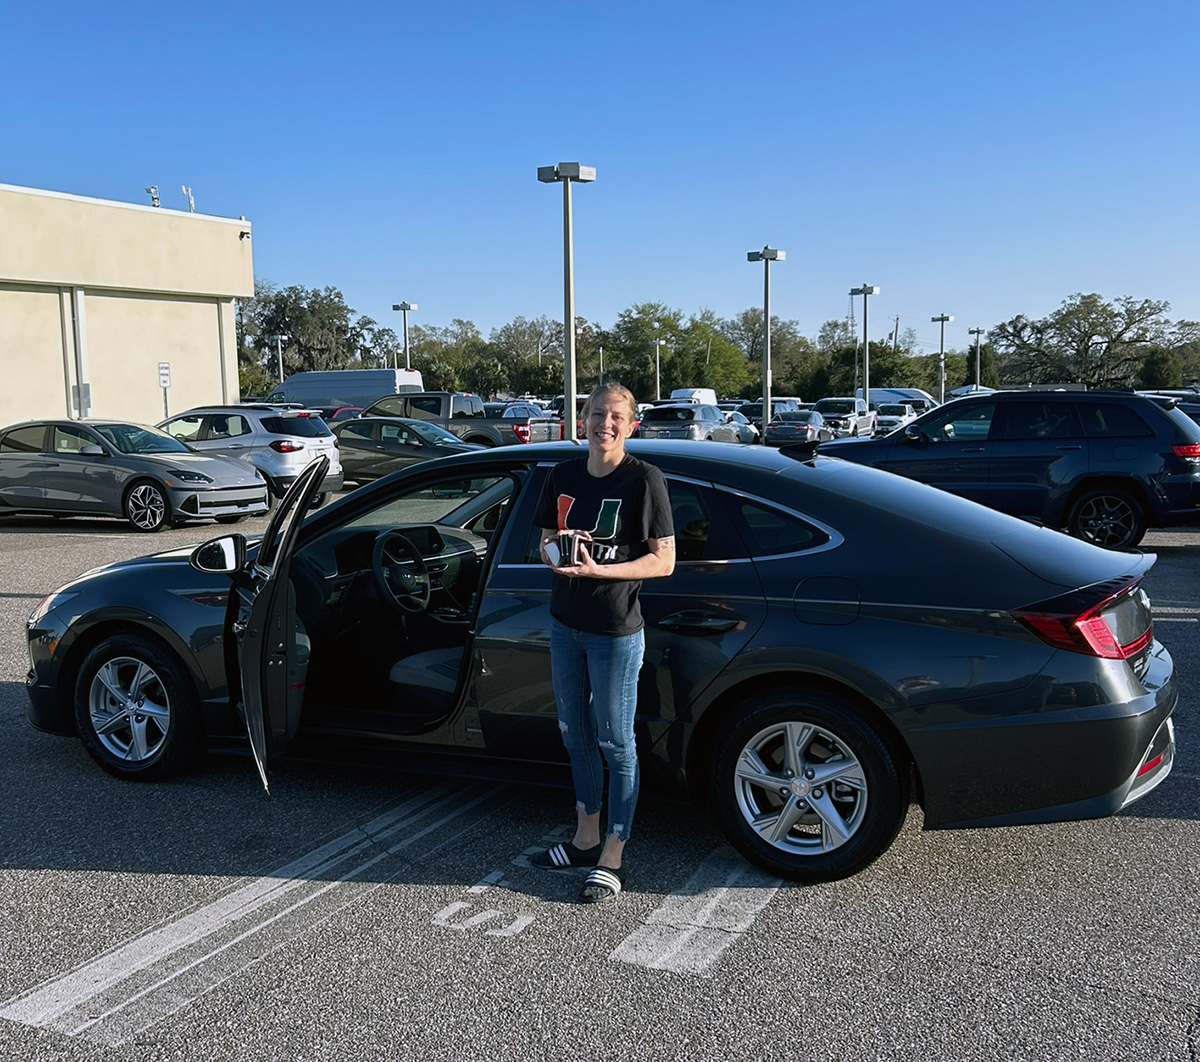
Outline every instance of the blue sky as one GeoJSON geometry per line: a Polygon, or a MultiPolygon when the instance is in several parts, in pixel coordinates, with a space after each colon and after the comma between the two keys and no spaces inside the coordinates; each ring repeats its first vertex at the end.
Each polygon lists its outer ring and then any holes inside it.
{"type": "Polygon", "coordinates": [[[562,316],[561,191],[536,181],[537,166],[576,160],[597,167],[597,183],[575,188],[576,312],[606,326],[631,302],[657,300],[691,313],[708,307],[724,317],[761,303],[762,272],[744,254],[769,242],[789,255],[772,273],[772,309],[814,336],[822,321],[846,316],[849,289],[865,282],[882,288],[871,304],[872,339],[890,331],[895,315],[931,350],[938,344],[933,314],[954,313],[946,345],[965,349],[968,328],[1049,312],[1074,291],[1168,299],[1172,318],[1199,319],[1197,5],[1178,2],[834,3],[531,3],[141,4],[61,2],[55,5],[5,4],[0,21],[0,182],[145,204],[144,186],[158,184],[165,207],[187,209],[180,185],[192,186],[198,212],[251,219],[257,275],[281,285],[338,286],[353,309],[399,329],[392,302],[418,302],[410,324],[472,319],[485,333],[515,316],[562,316]]]}

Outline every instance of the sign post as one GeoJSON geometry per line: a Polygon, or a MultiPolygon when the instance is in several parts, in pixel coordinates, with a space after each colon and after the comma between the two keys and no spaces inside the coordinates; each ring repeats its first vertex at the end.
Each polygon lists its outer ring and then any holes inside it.
{"type": "Polygon", "coordinates": [[[169,416],[168,401],[168,390],[171,384],[170,362],[158,362],[159,385],[163,391],[164,417],[169,416]]]}

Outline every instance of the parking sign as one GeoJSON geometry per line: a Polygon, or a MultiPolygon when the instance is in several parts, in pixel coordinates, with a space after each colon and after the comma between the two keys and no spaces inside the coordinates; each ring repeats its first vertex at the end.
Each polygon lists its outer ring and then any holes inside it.
{"type": "Polygon", "coordinates": [[[170,362],[158,362],[159,386],[165,389],[170,387],[171,383],[170,366],[170,362]]]}

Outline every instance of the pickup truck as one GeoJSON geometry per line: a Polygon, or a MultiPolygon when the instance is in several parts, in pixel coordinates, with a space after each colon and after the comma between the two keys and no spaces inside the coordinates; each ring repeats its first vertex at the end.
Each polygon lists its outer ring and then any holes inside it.
{"type": "Polygon", "coordinates": [[[837,436],[871,437],[875,433],[877,416],[875,411],[868,408],[864,399],[853,397],[832,397],[818,400],[814,408],[821,414],[837,436]]]}
{"type": "Polygon", "coordinates": [[[438,391],[404,393],[384,396],[362,411],[360,417],[381,416],[404,417],[430,422],[450,432],[465,442],[491,446],[554,440],[560,438],[561,422],[551,417],[487,417],[481,397],[473,394],[438,391]]]}

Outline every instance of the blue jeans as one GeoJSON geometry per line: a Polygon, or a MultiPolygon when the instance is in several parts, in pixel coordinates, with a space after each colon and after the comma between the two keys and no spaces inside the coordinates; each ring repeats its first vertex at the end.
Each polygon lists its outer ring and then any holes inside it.
{"type": "Polygon", "coordinates": [[[552,618],[550,635],[551,665],[560,731],[570,761],[578,809],[589,815],[601,811],[603,780],[602,751],[609,768],[609,810],[607,836],[614,834],[623,842],[628,840],[639,789],[639,773],[634,731],[638,676],[644,655],[644,630],[623,637],[577,631],[552,618]]]}

